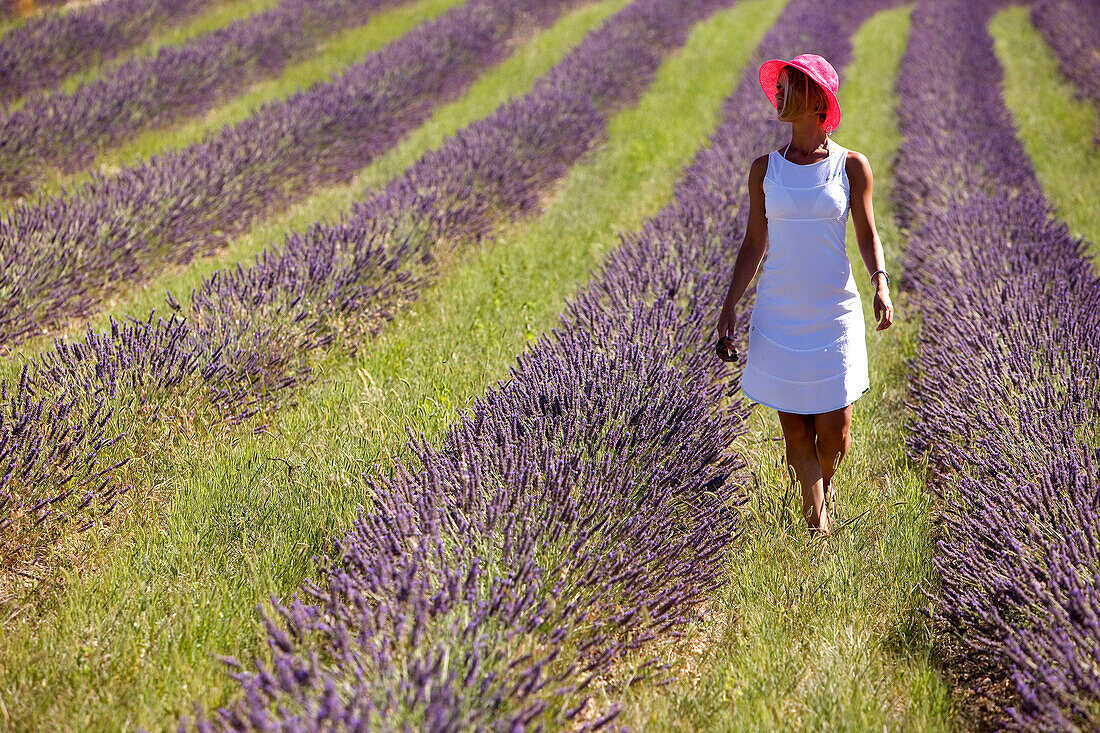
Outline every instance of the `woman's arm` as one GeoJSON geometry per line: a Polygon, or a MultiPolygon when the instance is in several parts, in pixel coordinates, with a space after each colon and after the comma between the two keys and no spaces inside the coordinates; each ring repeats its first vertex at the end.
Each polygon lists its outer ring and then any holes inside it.
{"type": "MultiPolygon", "coordinates": [[[[885,264],[882,247],[875,225],[872,200],[873,176],[869,163],[863,154],[849,150],[845,168],[850,186],[850,201],[852,218],[858,246],[869,275],[885,269],[885,264]]],[[[874,299],[874,316],[878,323],[876,330],[880,331],[890,327],[894,314],[886,276],[880,273],[875,276],[872,283],[876,288],[874,299]]]]}
{"type": "Polygon", "coordinates": [[[756,158],[750,167],[748,178],[749,215],[745,234],[736,259],[734,270],[721,313],[717,328],[719,338],[732,337],[736,322],[735,310],[737,304],[754,278],[765,253],[767,242],[767,220],[765,214],[763,182],[767,170],[768,155],[756,158]]]}

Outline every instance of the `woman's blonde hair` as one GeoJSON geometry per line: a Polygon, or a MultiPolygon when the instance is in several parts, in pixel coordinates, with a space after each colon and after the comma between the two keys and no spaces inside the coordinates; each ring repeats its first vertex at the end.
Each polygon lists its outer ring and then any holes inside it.
{"type": "Polygon", "coordinates": [[[786,76],[787,82],[782,108],[778,110],[778,119],[785,122],[789,122],[809,112],[816,112],[823,124],[827,116],[829,100],[821,86],[798,68],[791,66],[785,66],[781,72],[780,77],[786,76]]]}

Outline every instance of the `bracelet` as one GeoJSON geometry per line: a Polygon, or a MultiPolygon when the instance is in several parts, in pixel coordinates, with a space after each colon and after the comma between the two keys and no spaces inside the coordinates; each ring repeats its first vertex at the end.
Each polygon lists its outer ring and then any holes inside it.
{"type": "Polygon", "coordinates": [[[881,269],[876,271],[870,275],[870,280],[873,284],[876,276],[880,273],[885,275],[888,287],[890,282],[890,277],[888,272],[881,269]]]}

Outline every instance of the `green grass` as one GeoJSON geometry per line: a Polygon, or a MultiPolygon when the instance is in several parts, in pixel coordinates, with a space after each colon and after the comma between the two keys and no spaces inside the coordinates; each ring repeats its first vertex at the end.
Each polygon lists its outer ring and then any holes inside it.
{"type": "Polygon", "coordinates": [[[148,462],[139,494],[151,498],[111,534],[93,535],[91,560],[67,572],[63,594],[39,607],[15,608],[0,646],[0,719],[9,728],[120,730],[168,728],[196,700],[216,705],[234,690],[215,657],[223,652],[247,658],[258,648],[255,608],[270,592],[286,596],[311,572],[311,555],[326,552],[364,499],[359,476],[400,456],[406,428],[434,439],[485,386],[504,376],[516,353],[555,323],[564,296],[574,291],[624,230],[633,230],[668,200],[677,174],[717,124],[721,103],[779,9],[773,1],[754,0],[720,13],[696,28],[683,51],[669,59],[638,107],[613,118],[607,143],[557,187],[540,218],[504,227],[480,247],[456,254],[440,281],[355,358],[334,354],[320,364],[320,381],[301,392],[297,407],[280,414],[270,435],[256,436],[230,429],[184,437],[148,462]]]}
{"type": "Polygon", "coordinates": [[[1016,124],[1018,132],[1046,195],[1073,234],[1088,240],[1090,257],[1100,266],[1100,156],[1100,147],[1094,143],[1100,111],[1089,99],[1074,99],[1075,87],[1059,71],[1057,58],[1031,23],[1027,6],[1013,6],[1000,11],[990,22],[989,29],[1004,72],[1003,96],[1016,124]]]}
{"type": "MultiPolygon", "coordinates": [[[[506,100],[525,94],[537,78],[554,65],[594,27],[626,4],[628,0],[610,0],[586,5],[563,15],[551,28],[518,42],[510,56],[482,75],[460,99],[440,107],[426,123],[412,131],[403,141],[360,171],[350,182],[319,188],[309,196],[258,223],[242,235],[233,239],[223,251],[181,269],[171,269],[144,283],[137,284],[105,304],[100,313],[84,323],[75,322],[65,329],[20,345],[17,359],[9,360],[0,375],[17,376],[22,361],[51,346],[55,337],[79,338],[87,327],[102,329],[109,327],[109,319],[131,315],[144,319],[152,309],[165,310],[165,292],[184,297],[216,271],[249,261],[266,248],[281,246],[288,230],[302,230],[315,221],[336,219],[355,202],[363,199],[366,189],[380,187],[450,135],[470,123],[485,116],[506,100]]],[[[426,0],[385,16],[397,15],[391,23],[380,16],[377,20],[395,30],[406,27],[416,16],[424,20],[455,0],[426,0]]]]}
{"type": "MultiPolygon", "coordinates": [[[[929,506],[922,467],[909,462],[904,455],[906,370],[904,360],[913,354],[918,326],[903,295],[896,295],[897,321],[888,332],[874,333],[869,280],[849,226],[849,253],[866,312],[872,389],[855,404],[852,447],[835,480],[839,495],[834,537],[809,545],[798,489],[792,486],[783,467],[782,433],[774,410],[756,407],[748,434],[739,443],[751,467],[750,501],[743,515],[743,536],[729,558],[729,583],[706,610],[707,620],[680,649],[664,652],[674,678],[664,689],[633,691],[622,722],[637,730],[730,731],[815,730],[942,730],[954,727],[951,692],[934,667],[930,631],[917,609],[926,603],[918,588],[931,582],[929,506]]],[[[841,145],[866,153],[875,171],[877,223],[891,273],[900,274],[898,259],[903,243],[889,210],[890,164],[898,143],[893,85],[907,37],[910,9],[902,7],[875,15],[854,38],[855,57],[839,90],[845,118],[835,137],[841,145]]]]}
{"type": "Polygon", "coordinates": [[[211,132],[245,119],[265,103],[286,98],[293,93],[329,79],[334,71],[361,62],[369,54],[389,44],[415,27],[460,4],[464,0],[416,0],[373,15],[365,24],[343,30],[324,40],[310,57],[285,69],[278,77],[253,84],[244,93],[198,117],[191,118],[169,128],[150,130],[136,135],[124,144],[100,155],[88,170],[54,179],[46,186],[47,193],[57,193],[62,186],[69,190],[87,180],[92,170],[109,173],[156,154],[186,146],[211,132]]]}

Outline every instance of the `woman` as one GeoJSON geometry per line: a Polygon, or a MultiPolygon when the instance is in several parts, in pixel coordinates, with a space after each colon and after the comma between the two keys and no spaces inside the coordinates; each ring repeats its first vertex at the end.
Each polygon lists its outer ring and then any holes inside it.
{"type": "Polygon", "coordinates": [[[788,144],[753,161],[748,178],[750,216],[718,324],[719,340],[731,338],[735,331],[735,308],[764,261],[750,323],[748,356],[741,387],[747,398],[778,410],[786,446],[786,459],[801,486],[804,512],[812,536],[830,531],[827,505],[834,473],[848,449],[853,403],[869,386],[862,308],[845,247],[845,228],[850,210],[860,252],[875,290],[874,312],[880,332],[892,324],[893,314],[883,256],[872,209],[872,171],[864,155],[833,144],[828,135],[840,123],[841,111],[836,96],[838,77],[831,65],[821,56],[804,53],[789,61],[774,59],[760,66],[759,77],[763,90],[777,110],[779,119],[792,125],[788,144]]]}

